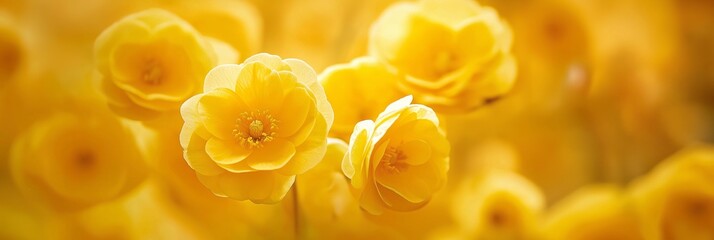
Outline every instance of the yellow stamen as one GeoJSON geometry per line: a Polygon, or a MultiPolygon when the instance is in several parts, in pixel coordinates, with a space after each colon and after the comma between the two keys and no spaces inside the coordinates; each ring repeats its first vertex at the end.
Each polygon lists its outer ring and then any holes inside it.
{"type": "Polygon", "coordinates": [[[236,140],[237,141],[246,147],[251,148],[260,148],[265,143],[272,141],[277,133],[278,126],[277,125],[278,121],[267,111],[255,111],[242,113],[236,121],[235,129],[233,130],[233,134],[236,140]],[[264,125],[269,122],[269,125],[264,125]]]}
{"type": "Polygon", "coordinates": [[[408,164],[404,161],[407,157],[401,150],[393,146],[389,146],[385,151],[384,155],[383,155],[379,165],[388,172],[393,173],[399,173],[407,169],[408,164]]]}

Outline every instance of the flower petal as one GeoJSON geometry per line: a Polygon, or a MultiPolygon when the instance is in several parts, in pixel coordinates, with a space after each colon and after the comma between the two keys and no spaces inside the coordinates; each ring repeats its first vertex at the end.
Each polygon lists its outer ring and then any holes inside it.
{"type": "Polygon", "coordinates": [[[223,174],[218,181],[218,186],[223,193],[228,197],[239,200],[249,200],[255,203],[274,203],[280,201],[287,194],[295,180],[295,176],[285,176],[269,171],[259,171],[248,173],[231,173],[223,174]]]}
{"type": "Polygon", "coordinates": [[[419,203],[428,200],[435,191],[440,187],[442,182],[436,168],[431,164],[424,164],[417,166],[409,166],[397,173],[389,172],[382,168],[377,168],[375,175],[376,181],[383,186],[393,191],[410,202],[415,203],[419,203]]]}
{"type": "Polygon", "coordinates": [[[219,88],[206,93],[201,98],[198,103],[198,112],[205,127],[212,135],[223,140],[234,140],[233,130],[235,129],[236,121],[239,117],[241,112],[246,111],[248,107],[241,100],[234,92],[224,88],[219,88]]]}
{"type": "Polygon", "coordinates": [[[280,76],[276,71],[272,70],[260,62],[251,62],[243,65],[243,68],[240,72],[236,86],[235,91],[250,107],[262,110],[268,110],[274,113],[278,112],[283,100],[283,95],[280,76]]]}
{"type": "Polygon", "coordinates": [[[417,139],[416,140],[412,140],[404,143],[399,147],[402,152],[407,156],[405,160],[408,164],[414,166],[421,165],[427,162],[431,157],[431,147],[426,141],[417,139]]]}
{"type": "Polygon", "coordinates": [[[223,88],[230,89],[235,89],[236,82],[239,74],[242,68],[240,65],[234,64],[225,64],[217,66],[208,72],[205,78],[204,85],[204,92],[209,92],[215,89],[223,88]]]}
{"type": "Polygon", "coordinates": [[[288,138],[293,144],[298,145],[302,145],[304,141],[306,141],[312,133],[316,126],[318,120],[321,119],[324,123],[324,118],[316,114],[316,108],[311,108],[309,113],[307,114],[307,118],[302,126],[299,127],[297,131],[293,135],[288,138]]]}
{"type": "Polygon", "coordinates": [[[288,64],[292,70],[292,71],[297,77],[298,81],[302,83],[308,87],[313,95],[316,103],[318,112],[325,118],[326,124],[329,129],[332,125],[334,120],[334,113],[329,101],[328,100],[322,85],[318,82],[317,77],[315,70],[302,60],[296,59],[287,59],[283,61],[288,64]]]}
{"type": "Polygon", "coordinates": [[[343,161],[342,166],[343,171],[348,178],[351,178],[351,184],[356,188],[360,189],[364,187],[370,162],[367,155],[371,153],[371,144],[370,140],[374,126],[374,122],[370,120],[365,120],[360,122],[356,125],[350,140],[349,147],[350,151],[344,159],[348,161],[343,161]]]}
{"type": "Polygon", "coordinates": [[[287,137],[291,136],[297,132],[304,124],[308,115],[311,111],[311,106],[315,106],[306,89],[302,88],[296,88],[286,95],[281,111],[278,116],[280,120],[279,124],[278,135],[287,137]]]}
{"type": "Polygon", "coordinates": [[[226,172],[218,166],[216,164],[207,154],[205,150],[207,141],[203,139],[195,133],[190,135],[190,139],[184,151],[184,158],[190,167],[200,174],[209,176],[213,176],[217,175],[226,172]]]}
{"type": "Polygon", "coordinates": [[[205,151],[212,160],[219,164],[234,164],[244,160],[253,152],[249,149],[232,140],[221,140],[216,138],[212,138],[207,141],[205,148],[205,151]]]}
{"type": "MultiPolygon", "coordinates": [[[[372,182],[369,186],[365,187],[363,191],[360,195],[359,202],[362,209],[373,215],[381,215],[384,211],[384,203],[380,196],[380,195],[377,191],[376,183],[372,182]]],[[[369,179],[372,180],[374,179],[369,179]]]]}
{"type": "Polygon", "coordinates": [[[309,135],[304,142],[297,146],[297,152],[291,161],[278,171],[281,173],[287,175],[296,174],[301,174],[311,169],[319,163],[323,158],[326,151],[327,133],[328,130],[324,119],[319,116],[315,117],[314,125],[309,135]]]}
{"type": "Polygon", "coordinates": [[[279,138],[275,138],[270,142],[266,143],[260,148],[254,149],[252,154],[246,159],[246,163],[252,168],[258,170],[273,170],[278,169],[286,165],[296,153],[295,146],[290,142],[279,138]]]}
{"type": "Polygon", "coordinates": [[[266,53],[258,53],[246,59],[243,63],[259,62],[263,64],[272,70],[279,71],[289,71],[291,70],[290,66],[286,63],[278,56],[266,53]]]}
{"type": "Polygon", "coordinates": [[[224,164],[218,163],[217,165],[224,169],[226,171],[233,173],[240,173],[253,172],[257,171],[257,170],[250,167],[246,162],[247,161],[238,161],[240,162],[229,164],[224,164]]]}

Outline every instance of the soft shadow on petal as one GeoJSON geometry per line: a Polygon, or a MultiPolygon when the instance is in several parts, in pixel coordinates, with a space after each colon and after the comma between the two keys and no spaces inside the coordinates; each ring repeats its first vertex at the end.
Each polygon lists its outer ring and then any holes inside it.
{"type": "Polygon", "coordinates": [[[219,164],[233,164],[242,161],[248,157],[253,151],[241,145],[233,140],[223,140],[215,138],[212,138],[207,141],[205,148],[206,153],[210,156],[212,160],[219,164]]]}
{"type": "Polygon", "coordinates": [[[295,146],[290,142],[279,138],[275,138],[270,142],[266,143],[261,147],[253,150],[253,153],[246,159],[246,163],[252,168],[259,170],[273,170],[281,168],[287,164],[292,158],[296,152],[295,146]]]}

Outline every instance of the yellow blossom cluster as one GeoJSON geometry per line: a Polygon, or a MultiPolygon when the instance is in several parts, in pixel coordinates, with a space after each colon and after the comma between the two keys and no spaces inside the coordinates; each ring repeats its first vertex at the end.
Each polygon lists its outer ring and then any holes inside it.
{"type": "Polygon", "coordinates": [[[480,0],[225,0],[190,1],[29,0],[0,2],[0,227],[0,239],[435,239],[536,240],[621,239],[625,240],[714,239],[714,89],[714,5],[710,1],[480,0]]]}

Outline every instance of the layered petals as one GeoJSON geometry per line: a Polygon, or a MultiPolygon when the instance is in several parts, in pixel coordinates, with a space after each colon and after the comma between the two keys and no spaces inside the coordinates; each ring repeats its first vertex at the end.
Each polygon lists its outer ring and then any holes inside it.
{"type": "Polygon", "coordinates": [[[266,54],[259,54],[248,58],[244,63],[217,66],[207,74],[203,93],[188,99],[180,109],[185,122],[181,134],[186,161],[195,171],[202,183],[216,195],[241,200],[249,200],[256,203],[274,203],[281,200],[293,184],[296,175],[306,172],[319,163],[326,151],[327,135],[333,116],[330,105],[326,101],[324,92],[317,82],[315,72],[300,60],[283,60],[277,56],[266,54]]]}
{"type": "Polygon", "coordinates": [[[342,163],[342,169],[345,175],[350,179],[351,187],[359,193],[360,206],[370,214],[380,215],[387,209],[397,211],[412,211],[420,208],[427,204],[435,192],[439,191],[445,182],[449,163],[449,146],[445,136],[438,128],[439,123],[433,110],[423,105],[411,104],[411,96],[407,96],[388,105],[385,110],[374,120],[364,120],[357,124],[351,137],[349,147],[342,163]]]}
{"type": "Polygon", "coordinates": [[[427,105],[442,113],[467,113],[483,104],[488,99],[505,94],[512,88],[516,71],[516,67],[501,67],[515,62],[500,59],[511,59],[510,46],[512,41],[509,27],[499,17],[494,9],[480,6],[472,1],[462,0],[435,1],[424,0],[414,3],[397,3],[388,8],[373,25],[371,29],[369,43],[370,55],[387,65],[398,76],[396,86],[401,93],[414,95],[415,102],[427,105]],[[498,74],[496,78],[491,77],[496,69],[507,69],[510,74],[498,74]],[[490,83],[494,81],[501,84],[490,83]]]}
{"type": "Polygon", "coordinates": [[[188,23],[168,11],[157,9],[150,9],[127,16],[110,26],[100,34],[95,43],[94,54],[97,64],[97,69],[101,75],[102,88],[109,100],[110,107],[118,114],[124,117],[140,120],[145,120],[178,110],[182,103],[201,89],[205,74],[221,60],[215,51],[230,52],[234,51],[230,47],[204,37],[188,23]]]}

